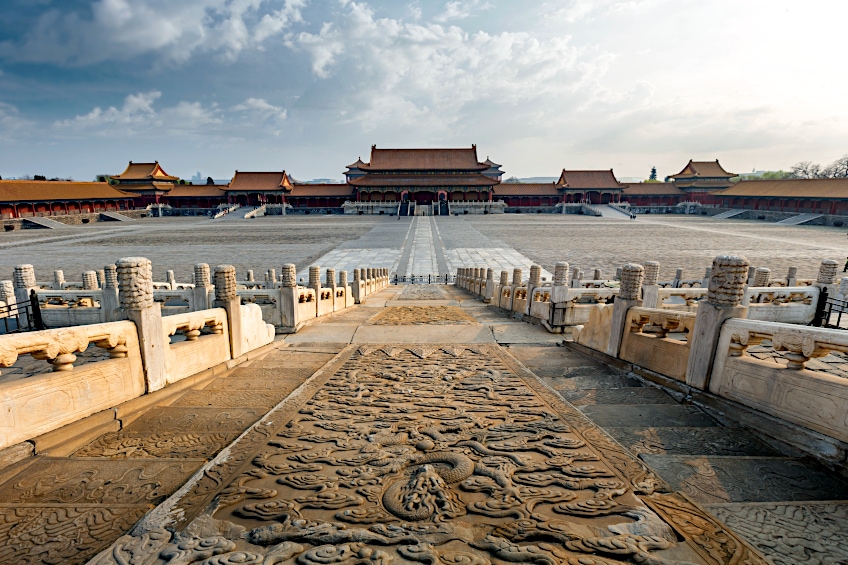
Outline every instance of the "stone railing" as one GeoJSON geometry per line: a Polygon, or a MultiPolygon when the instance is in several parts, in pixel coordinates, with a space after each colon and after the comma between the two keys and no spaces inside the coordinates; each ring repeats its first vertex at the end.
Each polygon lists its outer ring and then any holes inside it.
{"type": "Polygon", "coordinates": [[[749,287],[742,302],[742,306],[748,306],[747,319],[806,325],[811,323],[814,319],[821,290],[814,286],[803,286],[801,287],[749,287]]]}
{"type": "Polygon", "coordinates": [[[689,336],[695,325],[695,314],[640,307],[633,307],[628,310],[619,356],[620,358],[677,380],[684,382],[689,354],[689,336]]]}
{"type": "Polygon", "coordinates": [[[166,372],[166,383],[170,384],[230,360],[229,332],[226,309],[221,308],[172,315],[162,318],[163,333],[167,341],[165,358],[166,372]]]}
{"type": "Polygon", "coordinates": [[[52,372],[37,374],[6,381],[0,378],[0,449],[32,438],[139,396],[145,392],[145,378],[136,327],[132,322],[125,321],[0,336],[0,368],[13,366],[24,356],[30,356],[36,366],[39,362],[52,365],[52,372]],[[102,358],[75,367],[76,354],[88,350],[90,343],[103,350],[102,358]]]}
{"type": "Polygon", "coordinates": [[[266,209],[266,205],[262,205],[257,207],[252,210],[244,215],[244,219],[248,219],[265,216],[266,209]]]}
{"type": "Polygon", "coordinates": [[[823,364],[815,361],[833,352],[848,353],[848,332],[759,321],[733,319],[727,321],[722,328],[709,385],[710,392],[763,412],[808,428],[844,442],[848,442],[848,379],[823,371],[823,364]],[[768,342],[779,357],[770,361],[749,355],[748,348],[768,342]]]}

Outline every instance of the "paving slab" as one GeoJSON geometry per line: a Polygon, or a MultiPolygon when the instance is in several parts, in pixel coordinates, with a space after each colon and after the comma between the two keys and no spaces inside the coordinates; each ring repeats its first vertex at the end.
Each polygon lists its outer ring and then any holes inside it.
{"type": "Polygon", "coordinates": [[[594,422],[603,427],[659,427],[694,427],[717,426],[717,422],[696,407],[676,405],[644,404],[646,405],[583,405],[578,408],[594,422]]]}
{"type": "Polygon", "coordinates": [[[721,455],[726,456],[778,456],[778,452],[756,438],[749,432],[740,428],[716,427],[606,427],[605,431],[635,454],[721,455]]]}
{"type": "Polygon", "coordinates": [[[175,401],[171,406],[180,407],[215,407],[226,408],[249,407],[267,410],[277,404],[289,392],[242,390],[193,390],[188,392],[175,401]]]}
{"type": "Polygon", "coordinates": [[[603,389],[588,389],[573,391],[564,391],[561,396],[576,406],[603,404],[628,404],[633,405],[640,404],[678,404],[666,391],[651,387],[629,387],[625,388],[603,389]]]}
{"type": "Polygon", "coordinates": [[[361,326],[354,335],[352,340],[353,344],[368,343],[389,343],[393,342],[406,343],[487,343],[494,342],[491,330],[488,326],[470,325],[419,325],[421,326],[361,326]],[[408,331],[408,327],[416,328],[414,332],[408,331]]]}
{"type": "Polygon", "coordinates": [[[310,325],[305,327],[295,334],[286,337],[286,343],[293,345],[300,344],[306,342],[323,342],[350,343],[359,325],[358,323],[326,323],[310,325]]]}
{"type": "Polygon", "coordinates": [[[839,564],[848,563],[848,501],[829,501],[825,502],[757,503],[706,504],[709,511],[762,552],[772,565],[825,564],[839,564]]]}
{"type": "Polygon", "coordinates": [[[676,490],[683,492],[699,503],[799,501],[816,500],[848,500],[848,485],[833,475],[797,459],[777,457],[742,457],[641,454],[641,458],[676,490]]]}
{"type": "Polygon", "coordinates": [[[498,343],[505,344],[525,344],[546,343],[555,344],[562,341],[562,336],[557,334],[552,334],[548,332],[542,327],[520,322],[508,323],[492,324],[491,327],[494,338],[498,343]]]}
{"type": "Polygon", "coordinates": [[[73,453],[73,458],[107,458],[114,459],[137,458],[175,458],[208,459],[225,447],[238,437],[239,433],[173,431],[156,434],[120,431],[103,435],[93,442],[73,453]]]}
{"type": "Polygon", "coordinates": [[[131,432],[139,432],[143,431],[150,434],[156,434],[183,430],[197,432],[219,432],[242,431],[258,420],[265,413],[257,409],[251,408],[236,408],[222,409],[218,407],[210,408],[182,408],[170,407],[154,407],[132,422],[124,431],[131,432]]]}
{"type": "Polygon", "coordinates": [[[603,372],[594,367],[575,367],[567,371],[565,375],[545,378],[552,388],[560,392],[569,391],[577,391],[587,389],[597,389],[602,387],[615,388],[631,388],[641,386],[641,381],[629,375],[616,373],[611,371],[603,372]]]}

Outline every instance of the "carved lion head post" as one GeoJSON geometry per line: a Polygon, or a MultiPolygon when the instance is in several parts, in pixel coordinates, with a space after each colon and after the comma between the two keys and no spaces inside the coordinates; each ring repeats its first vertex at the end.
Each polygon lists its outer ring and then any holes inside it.
{"type": "Polygon", "coordinates": [[[642,306],[641,291],[645,270],[642,265],[630,263],[622,267],[619,293],[614,302],[611,322],[609,339],[606,350],[607,354],[614,357],[618,356],[626,324],[628,310],[632,307],[642,306]]]}
{"type": "Polygon", "coordinates": [[[749,273],[749,262],[744,256],[720,255],[713,260],[707,298],[699,302],[694,330],[690,334],[691,343],[686,376],[686,384],[702,390],[708,386],[722,324],[729,318],[745,318],[747,313],[747,306],[741,306],[749,273]]]}

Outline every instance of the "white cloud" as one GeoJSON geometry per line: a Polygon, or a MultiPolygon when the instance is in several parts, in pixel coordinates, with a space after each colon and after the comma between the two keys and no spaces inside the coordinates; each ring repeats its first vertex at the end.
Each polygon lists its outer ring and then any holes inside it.
{"type": "Polygon", "coordinates": [[[444,11],[433,19],[435,21],[441,23],[464,19],[472,16],[486,9],[492,8],[492,5],[484,0],[451,0],[445,4],[444,11]]]}
{"type": "Polygon", "coordinates": [[[260,15],[264,5],[272,0],[199,0],[188,2],[165,0],[97,0],[90,5],[91,16],[81,12],[52,10],[44,13],[20,42],[0,41],[0,57],[19,62],[33,62],[83,65],[112,60],[127,60],[140,55],[156,55],[166,62],[183,63],[197,52],[218,52],[229,58],[235,58],[243,49],[260,48],[265,40],[280,33],[292,23],[301,19],[301,11],[307,0],[284,0],[282,8],[260,15]]]}
{"type": "MultiPolygon", "coordinates": [[[[605,70],[609,57],[602,52],[588,53],[571,44],[569,36],[559,36],[543,40],[527,32],[507,32],[492,34],[481,31],[470,33],[457,26],[432,23],[412,23],[399,19],[377,17],[366,3],[348,2],[346,13],[334,24],[326,23],[318,33],[302,33],[291,38],[289,45],[309,53],[314,75],[331,81],[325,89],[338,91],[337,101],[343,119],[360,122],[370,129],[383,124],[407,125],[414,124],[423,131],[443,129],[462,120],[470,108],[513,108],[558,98],[559,108],[579,90],[601,90],[596,80],[605,70]]],[[[551,117],[537,116],[543,123],[551,117]]]]}
{"type": "Polygon", "coordinates": [[[221,113],[215,104],[205,107],[201,103],[181,101],[177,105],[156,110],[153,105],[163,96],[159,90],[128,95],[120,108],[114,106],[104,109],[98,106],[85,115],[79,115],[73,118],[54,122],[54,129],[88,135],[93,133],[103,135],[130,134],[154,134],[189,135],[206,132],[222,123],[221,113]]]}
{"type": "Polygon", "coordinates": [[[32,122],[22,117],[16,107],[10,104],[0,102],[0,142],[7,141],[13,141],[23,134],[34,125],[32,122]]]}
{"type": "Polygon", "coordinates": [[[287,111],[285,108],[271,104],[264,99],[251,97],[242,102],[230,108],[231,111],[238,112],[248,116],[248,124],[243,125],[265,126],[275,135],[281,135],[281,128],[287,117],[287,111]]]}

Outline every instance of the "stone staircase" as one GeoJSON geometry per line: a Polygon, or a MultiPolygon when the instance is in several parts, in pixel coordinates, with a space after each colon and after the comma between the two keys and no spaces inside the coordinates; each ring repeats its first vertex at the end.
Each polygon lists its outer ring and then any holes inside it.
{"type": "Polygon", "coordinates": [[[667,482],[671,490],[680,491],[705,508],[756,547],[774,564],[819,563],[848,563],[848,482],[814,462],[778,450],[747,429],[723,426],[699,407],[679,401],[663,389],[651,385],[630,373],[604,365],[569,349],[539,348],[544,354],[522,355],[521,349],[513,347],[509,350],[552,388],[627,449],[642,460],[667,482]]]}
{"type": "Polygon", "coordinates": [[[804,213],[806,214],[801,214],[776,222],[777,224],[784,225],[801,225],[822,217],[824,215],[820,214],[804,213]]]}
{"type": "Polygon", "coordinates": [[[597,206],[596,208],[600,211],[602,216],[606,219],[630,219],[630,215],[626,212],[621,209],[608,204],[604,206],[597,206]]]}
{"type": "MultiPolygon", "coordinates": [[[[68,225],[45,217],[30,217],[24,219],[24,224],[34,224],[36,229],[50,229],[65,228],[69,227],[68,225]]],[[[34,227],[32,226],[26,226],[29,227],[34,227]]]]}
{"type": "Polygon", "coordinates": [[[738,216],[748,211],[744,209],[732,209],[710,217],[714,219],[726,219],[738,216]]]}

